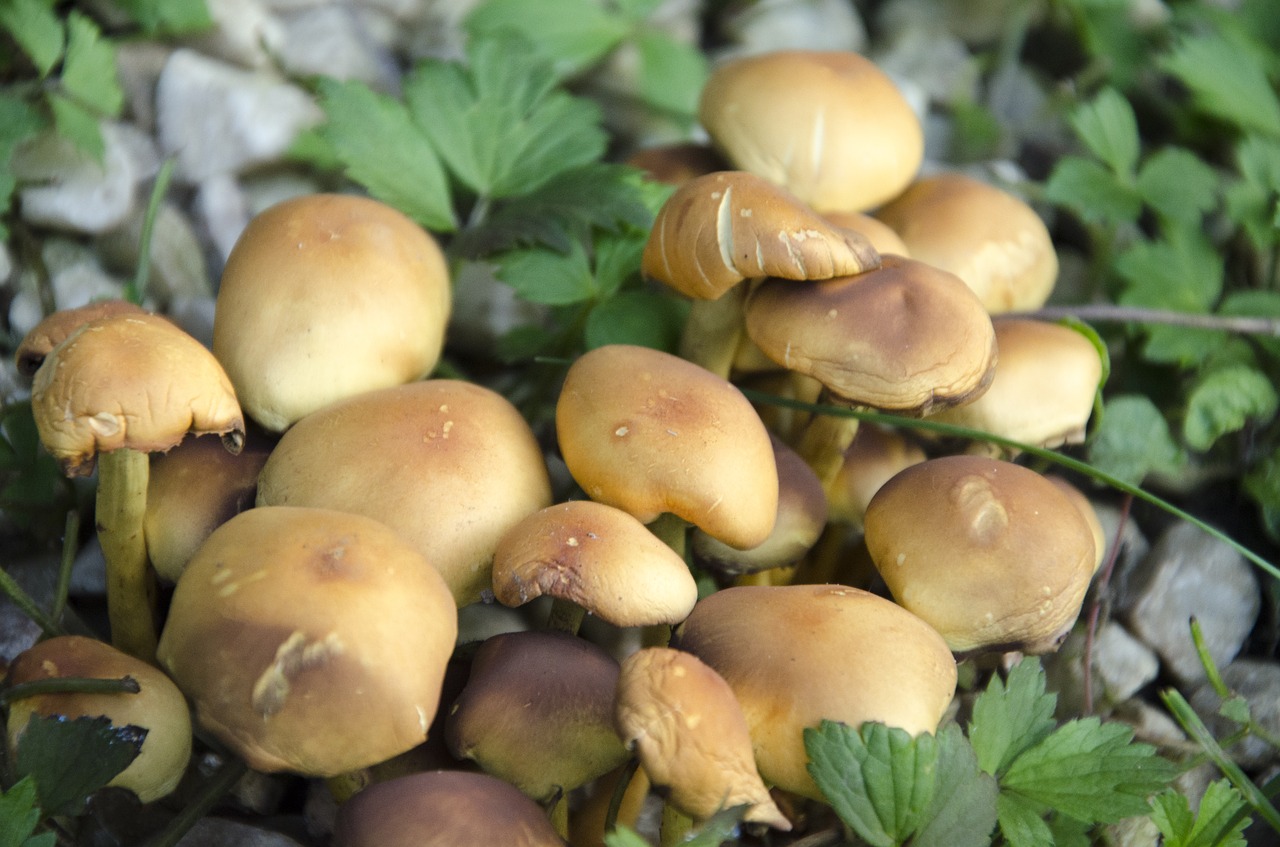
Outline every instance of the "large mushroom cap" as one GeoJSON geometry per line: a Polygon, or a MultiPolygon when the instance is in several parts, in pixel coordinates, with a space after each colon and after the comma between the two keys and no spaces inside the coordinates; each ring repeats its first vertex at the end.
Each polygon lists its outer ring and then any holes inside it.
{"type": "Polygon", "coordinates": [[[256,769],[329,777],[383,761],[422,743],[438,704],[444,671],[457,635],[456,607],[442,577],[395,532],[370,518],[323,509],[260,507],[243,512],[214,531],[187,566],[178,582],[156,655],[193,704],[198,721],[256,769]]]}
{"type": "Polygon", "coordinates": [[[250,222],[230,254],[220,283],[213,332],[213,350],[231,377],[247,413],[267,429],[280,432],[305,415],[338,400],[365,391],[409,382],[427,376],[439,359],[452,299],[444,256],[433,238],[409,218],[385,204],[364,197],[320,194],[290,199],[265,210],[250,222]]]}
{"type": "Polygon", "coordinates": [[[25,335],[15,352],[16,367],[22,376],[31,378],[50,352],[68,336],[82,325],[96,319],[121,314],[147,314],[145,309],[128,301],[120,300],[104,300],[90,303],[84,306],[57,311],[45,318],[25,335]]]}
{"type": "Polygon", "coordinates": [[[88,475],[94,468],[97,453],[126,448],[142,452],[167,451],[189,434],[221,434],[228,449],[239,451],[244,435],[244,420],[233,387],[216,359],[196,340],[163,317],[125,312],[84,323],[51,351],[35,375],[31,404],[42,442],[68,475],[88,475]]]}

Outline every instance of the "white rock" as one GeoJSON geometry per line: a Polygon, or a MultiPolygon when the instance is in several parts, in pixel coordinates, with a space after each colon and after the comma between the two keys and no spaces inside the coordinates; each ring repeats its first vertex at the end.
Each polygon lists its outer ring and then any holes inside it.
{"type": "Polygon", "coordinates": [[[9,279],[13,272],[13,260],[7,242],[0,242],[0,284],[6,283],[9,279]]]}
{"type": "Polygon", "coordinates": [[[951,34],[927,29],[914,28],[905,31],[871,57],[881,69],[895,78],[908,80],[921,89],[931,103],[948,104],[958,101],[972,102],[978,98],[979,69],[976,62],[963,42],[951,34]]]}
{"type": "Polygon", "coordinates": [[[187,40],[191,46],[209,56],[249,68],[264,68],[273,65],[273,55],[280,49],[285,37],[283,23],[258,0],[204,0],[214,26],[187,40]]]}
{"type": "Polygon", "coordinates": [[[156,42],[144,40],[124,40],[116,43],[116,61],[117,73],[125,98],[124,114],[130,116],[133,124],[148,132],[152,132],[155,127],[155,95],[157,80],[173,48],[156,42]]]}
{"type": "MultiPolygon", "coordinates": [[[[1232,694],[1242,697],[1248,704],[1253,721],[1274,737],[1280,733],[1280,663],[1255,659],[1240,659],[1220,669],[1223,683],[1232,694]]],[[[1212,687],[1206,682],[1189,697],[1190,702],[1217,738],[1222,738],[1240,729],[1238,724],[1220,715],[1218,710],[1222,702],[1212,687]]],[[[1260,737],[1251,734],[1235,744],[1226,748],[1233,760],[1248,768],[1258,768],[1280,760],[1280,752],[1260,737]]]]}
{"type": "MultiPolygon", "coordinates": [[[[192,226],[183,213],[172,204],[164,203],[159,207],[153,227],[150,254],[151,261],[147,292],[163,307],[175,298],[207,296],[213,292],[203,250],[192,226]]],[[[140,208],[120,227],[106,234],[97,243],[109,268],[129,277],[135,272],[140,256],[141,233],[146,211],[140,208]]]]}
{"type": "Polygon", "coordinates": [[[381,40],[388,35],[394,35],[394,28],[379,25],[380,12],[361,10],[344,3],[310,8],[282,15],[283,37],[278,52],[282,68],[292,76],[324,75],[332,78],[359,80],[381,90],[391,90],[396,83],[398,72],[387,42],[381,40]]]}
{"type": "MultiPolygon", "coordinates": [[[[1090,662],[1093,675],[1093,706],[1096,711],[1103,711],[1131,697],[1157,677],[1160,662],[1154,652],[1114,621],[1104,621],[1097,628],[1091,650],[1090,662]]],[[[1084,655],[1086,643],[1086,628],[1084,620],[1088,613],[1086,608],[1079,623],[1056,654],[1046,657],[1045,666],[1053,688],[1060,693],[1059,713],[1080,714],[1084,704],[1084,655]]]]}
{"type": "Polygon", "coordinates": [[[722,24],[725,35],[735,45],[728,52],[734,55],[756,54],[775,50],[796,49],[862,51],[866,45],[867,37],[865,27],[853,4],[843,0],[760,0],[741,5],[738,10],[727,15],[722,24]]]}
{"type": "Polygon", "coordinates": [[[285,168],[254,172],[240,181],[240,187],[243,194],[248,215],[251,217],[280,202],[294,197],[320,192],[321,188],[315,179],[303,173],[285,168]]]}
{"type": "Polygon", "coordinates": [[[248,72],[202,56],[189,48],[175,51],[165,66],[157,86],[157,120],[162,150],[177,156],[179,175],[187,181],[198,182],[220,174],[234,174],[281,158],[299,132],[323,120],[323,112],[306,92],[265,71],[248,72]]]}
{"type": "Polygon", "coordinates": [[[101,163],[76,148],[68,141],[50,132],[17,149],[11,161],[11,170],[20,185],[33,183],[20,188],[22,218],[33,225],[81,233],[97,234],[112,228],[124,220],[133,207],[139,177],[134,159],[118,125],[105,122],[101,125],[104,151],[101,163]]]}
{"type": "MultiPolygon", "coordinates": [[[[193,199],[192,208],[196,221],[214,248],[221,262],[225,262],[236,240],[247,224],[250,216],[245,195],[238,182],[232,175],[222,174],[200,181],[193,199]]],[[[215,270],[215,276],[220,276],[220,267],[215,270]]]]}
{"type": "Polygon", "coordinates": [[[180,328],[207,347],[212,348],[214,312],[215,314],[215,298],[212,294],[204,296],[186,296],[176,298],[169,303],[167,314],[180,328]]]}
{"type": "MultiPolygon", "coordinates": [[[[42,245],[42,259],[49,276],[55,309],[75,308],[96,300],[123,297],[124,283],[104,270],[93,251],[80,243],[52,237],[42,245]]],[[[10,305],[9,320],[13,332],[21,338],[44,317],[34,272],[23,269],[19,274],[18,289],[10,305]]]]}

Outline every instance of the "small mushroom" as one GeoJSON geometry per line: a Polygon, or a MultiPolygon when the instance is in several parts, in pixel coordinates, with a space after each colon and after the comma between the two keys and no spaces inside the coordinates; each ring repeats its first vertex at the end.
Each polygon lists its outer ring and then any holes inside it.
{"type": "Polygon", "coordinates": [[[47,355],[69,335],[82,325],[96,319],[121,314],[147,314],[145,309],[128,301],[120,300],[104,300],[91,303],[84,306],[57,311],[45,318],[26,334],[15,352],[15,362],[19,374],[29,379],[33,377],[47,355]]]}

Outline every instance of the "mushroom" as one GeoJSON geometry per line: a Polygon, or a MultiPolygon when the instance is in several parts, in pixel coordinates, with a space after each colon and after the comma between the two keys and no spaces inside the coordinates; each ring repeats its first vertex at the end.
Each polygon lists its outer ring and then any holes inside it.
{"type": "Polygon", "coordinates": [[[456,607],[442,577],[398,533],[370,518],[324,509],[263,506],[243,512],[215,530],[197,552],[178,581],[158,650],[159,661],[194,705],[197,721],[255,769],[329,778],[380,762],[422,743],[436,711],[446,664],[457,635],[456,607]]]}
{"type": "Polygon", "coordinates": [[[422,379],[436,366],[452,299],[444,255],[432,237],[408,217],[381,202],[359,196],[320,194],[294,198],[274,205],[251,220],[228,257],[218,291],[213,332],[213,351],[226,369],[249,416],[270,431],[281,432],[306,414],[354,394],[422,379]]]}
{"type": "Polygon", "coordinates": [[[151,803],[172,793],[185,773],[192,749],[192,732],[187,702],[172,681],[155,667],[93,638],[71,635],[44,640],[14,658],[6,679],[7,686],[54,679],[133,679],[138,685],[137,693],[48,693],[16,699],[7,704],[7,731],[10,753],[14,755],[32,716],[67,718],[106,716],[114,727],[137,726],[146,732],[137,757],[107,784],[133,791],[142,803],[151,803]]]}
{"type": "Polygon", "coordinates": [[[699,176],[726,169],[726,163],[712,147],[702,142],[674,142],[645,147],[634,152],[626,159],[626,163],[643,171],[648,179],[677,187],[699,176]]]}
{"type": "Polygon", "coordinates": [[[107,600],[113,645],[144,660],[152,660],[156,643],[143,524],[149,472],[147,452],[170,450],[188,434],[218,433],[228,451],[240,452],[246,427],[234,391],[216,359],[196,340],[162,317],[127,312],[83,323],[52,350],[36,372],[32,392],[32,408],[41,441],[69,476],[85,476],[98,467],[95,518],[107,568],[107,600]]]}
{"type": "Polygon", "coordinates": [[[15,362],[19,375],[31,379],[49,353],[69,335],[82,325],[96,319],[121,314],[147,314],[146,310],[132,302],[121,300],[104,300],[93,302],[81,307],[59,310],[46,317],[26,334],[15,352],[15,362]]]}
{"type": "Polygon", "coordinates": [[[1034,654],[1055,651],[1077,618],[1096,563],[1094,533],[1069,495],[1039,474],[1015,464],[979,456],[948,456],[919,463],[895,475],[873,497],[865,517],[865,541],[877,568],[896,601],[934,627],[956,653],[1017,650],[1034,654]]]}

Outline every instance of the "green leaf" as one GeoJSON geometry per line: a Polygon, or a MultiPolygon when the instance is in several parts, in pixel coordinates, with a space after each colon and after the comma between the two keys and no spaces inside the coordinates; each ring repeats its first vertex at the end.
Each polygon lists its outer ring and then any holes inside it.
{"type": "Polygon", "coordinates": [[[857,729],[825,719],[819,727],[804,729],[805,748],[810,760],[808,769],[823,794],[841,819],[873,847],[892,847],[904,844],[921,823],[934,791],[938,754],[936,739],[927,733],[914,737],[902,729],[872,722],[865,723],[857,729]]]}
{"type": "Polygon", "coordinates": [[[1223,701],[1217,710],[1219,714],[1243,726],[1252,722],[1252,716],[1248,700],[1241,696],[1234,696],[1223,701]]]}
{"type": "Polygon", "coordinates": [[[1165,791],[1153,798],[1151,817],[1163,836],[1165,847],[1243,847],[1247,842],[1241,834],[1251,823],[1244,798],[1227,780],[1221,779],[1210,784],[1201,799],[1198,813],[1193,813],[1187,797],[1174,790],[1165,791]]]}
{"type": "Polygon", "coordinates": [[[1117,723],[1103,723],[1094,717],[1069,721],[1014,760],[1001,780],[1001,790],[1014,793],[1058,812],[1088,823],[1111,823],[1148,811],[1148,797],[1167,787],[1178,771],[1173,763],[1158,756],[1154,747],[1132,742],[1133,732],[1130,727],[1117,723]]]}
{"type": "Polygon", "coordinates": [[[998,824],[1005,841],[1012,847],[1040,847],[1053,844],[1053,836],[1048,824],[1044,818],[1045,809],[1027,798],[1001,791],[997,801],[998,817],[998,824]]]}
{"type": "Polygon", "coordinates": [[[73,11],[67,18],[68,40],[61,78],[63,89],[82,104],[95,110],[102,115],[115,116],[119,114],[124,102],[124,96],[117,77],[115,47],[110,41],[103,39],[97,24],[82,14],[73,11]]]}
{"type": "MultiPolygon", "coordinates": [[[[1244,290],[1229,293],[1223,300],[1219,308],[1219,314],[1226,316],[1238,316],[1280,319],[1280,293],[1263,290],[1244,290]]],[[[1280,359],[1280,339],[1274,336],[1256,335],[1250,339],[1271,356],[1280,359]]]]}
{"type": "Polygon", "coordinates": [[[1183,423],[1183,436],[1187,444],[1197,450],[1206,451],[1223,435],[1241,430],[1250,421],[1261,424],[1269,422],[1275,415],[1280,400],[1268,377],[1255,368],[1237,365],[1200,374],[1188,398],[1183,423]]]}
{"type": "Polygon", "coordinates": [[[1202,216],[1215,207],[1220,180],[1217,171],[1185,148],[1170,147],[1162,149],[1148,157],[1140,169],[1137,180],[1138,189],[1145,202],[1163,217],[1185,226],[1197,226],[1202,216]]]}
{"type": "Polygon", "coordinates": [[[7,30],[34,65],[40,77],[47,76],[63,53],[65,43],[63,27],[54,11],[52,0],[4,0],[0,5],[0,26],[7,30]]]}
{"type": "Polygon", "coordinates": [[[58,716],[43,717],[33,713],[17,743],[16,770],[21,776],[31,776],[36,783],[42,808],[54,814],[76,814],[88,796],[106,785],[137,757],[147,733],[145,729],[131,725],[116,727],[105,717],[68,719],[58,716]]]}
{"type": "Polygon", "coordinates": [[[968,731],[981,770],[994,776],[1001,776],[1012,761],[1023,752],[1043,740],[1056,726],[1054,715],[1057,696],[1046,692],[1046,677],[1038,661],[1024,658],[1009,671],[1007,682],[1003,682],[998,675],[993,675],[986,690],[975,699],[968,731]]]}
{"type": "Polygon", "coordinates": [[[1157,324],[1145,327],[1147,338],[1141,349],[1141,357],[1146,361],[1159,364],[1172,364],[1184,368],[1191,368],[1213,354],[1227,343],[1228,337],[1224,331],[1157,324]]]}
{"type": "Polygon", "coordinates": [[[1268,532],[1275,538],[1280,538],[1280,449],[1277,449],[1253,466],[1243,478],[1243,489],[1259,506],[1263,520],[1268,532]]]}
{"type": "Polygon", "coordinates": [[[623,825],[618,825],[611,831],[605,834],[603,840],[606,847],[651,847],[648,842],[635,831],[623,825]]]}
{"type": "Polygon", "coordinates": [[[19,781],[8,790],[0,794],[0,847],[53,847],[56,843],[56,834],[47,833],[37,836],[33,835],[41,819],[40,810],[37,805],[38,794],[34,780],[27,776],[19,781]]]}
{"type": "Polygon", "coordinates": [[[1094,840],[1090,836],[1093,825],[1061,814],[1052,814],[1048,819],[1048,824],[1051,831],[1054,847],[1092,847],[1094,840]]]}
{"type": "Polygon", "coordinates": [[[554,4],[542,0],[488,0],[479,5],[466,21],[466,28],[473,38],[489,38],[515,32],[528,39],[542,55],[553,63],[555,74],[561,77],[575,74],[593,65],[619,44],[629,31],[629,22],[618,15],[609,13],[598,0],[558,0],[554,4]]]}
{"type": "Polygon", "coordinates": [[[1071,210],[1085,222],[1107,225],[1135,222],[1141,211],[1142,203],[1136,187],[1120,181],[1098,162],[1075,156],[1063,156],[1056,164],[1045,185],[1045,199],[1071,210]]]}
{"type": "Polygon", "coordinates": [[[163,32],[175,35],[193,33],[211,26],[213,22],[204,0],[114,0],[118,5],[126,10],[135,22],[139,24],[148,35],[163,32]]]}
{"type": "Polygon", "coordinates": [[[1169,431],[1167,422],[1149,398],[1141,395],[1122,395],[1113,396],[1106,406],[1106,413],[1101,423],[1094,431],[1089,443],[1089,462],[1098,469],[1136,486],[1152,471],[1174,472],[1182,465],[1183,457],[1169,431]]]}
{"type": "Polygon", "coordinates": [[[0,91],[0,241],[7,241],[8,233],[3,224],[3,214],[8,208],[17,185],[10,166],[13,154],[18,147],[38,134],[44,127],[44,120],[40,113],[22,98],[0,91]]]}
{"type": "Polygon", "coordinates": [[[1265,73],[1249,53],[1241,50],[1218,34],[1206,33],[1180,38],[1170,53],[1159,62],[1160,67],[1174,75],[1191,91],[1195,104],[1206,113],[1246,130],[1255,130],[1273,137],[1280,137],[1280,102],[1265,73]]]}
{"type": "Polygon", "coordinates": [[[657,108],[692,120],[697,114],[698,101],[709,72],[706,55],[696,47],[678,40],[659,30],[643,30],[634,41],[639,54],[639,95],[646,103],[657,108]]]}
{"type": "Polygon", "coordinates": [[[542,247],[511,251],[496,257],[498,279],[514,288],[522,299],[549,305],[566,305],[589,300],[597,295],[596,283],[584,247],[574,240],[568,253],[561,253],[542,247]]]}
{"type": "Polygon", "coordinates": [[[1163,239],[1137,241],[1116,258],[1115,269],[1128,283],[1119,301],[1126,305],[1192,312],[1208,312],[1221,294],[1224,274],[1222,257],[1209,239],[1200,230],[1187,227],[1169,227],[1163,239]]]}
{"type": "Polygon", "coordinates": [[[649,291],[627,291],[619,294],[601,303],[592,309],[587,319],[584,334],[585,346],[588,350],[611,344],[628,344],[648,347],[674,353],[677,349],[682,328],[688,312],[688,304],[680,299],[649,291]]]}
{"type": "Polygon", "coordinates": [[[320,82],[320,102],[329,120],[320,130],[343,164],[349,177],[369,190],[373,196],[397,208],[430,230],[449,232],[456,228],[452,202],[445,174],[432,146],[400,103],[373,92],[364,84],[325,79],[320,82]]]}
{"type": "Polygon", "coordinates": [[[680,843],[686,847],[716,847],[735,837],[748,806],[744,805],[721,810],[700,825],[695,833],[680,843]]]}
{"type": "Polygon", "coordinates": [[[105,151],[105,145],[102,136],[99,116],[75,100],[55,92],[48,92],[46,98],[54,117],[54,124],[58,134],[71,141],[78,149],[98,162],[102,161],[105,151]]]}
{"type": "Polygon", "coordinates": [[[994,777],[980,770],[974,750],[957,725],[950,722],[937,733],[939,752],[933,797],[923,816],[923,822],[912,839],[912,847],[984,847],[989,844],[997,821],[998,786],[994,777]]]}
{"type": "Polygon", "coordinates": [[[1268,250],[1280,240],[1280,220],[1276,216],[1280,209],[1277,199],[1280,194],[1280,141],[1253,135],[1243,139],[1236,151],[1236,159],[1241,178],[1228,185],[1225,192],[1225,207],[1230,218],[1243,227],[1254,247],[1260,251],[1268,250]]]}
{"type": "Polygon", "coordinates": [[[1137,162],[1140,146],[1136,118],[1128,100],[1116,90],[1108,87],[1103,89],[1090,101],[1080,105],[1069,115],[1069,122],[1081,140],[1098,159],[1123,183],[1129,183],[1137,162]]]}

